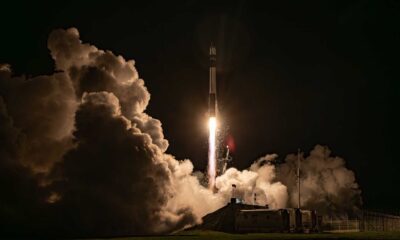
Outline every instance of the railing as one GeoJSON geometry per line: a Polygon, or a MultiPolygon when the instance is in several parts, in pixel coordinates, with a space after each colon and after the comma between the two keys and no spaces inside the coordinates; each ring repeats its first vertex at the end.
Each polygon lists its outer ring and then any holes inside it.
{"type": "Polygon", "coordinates": [[[332,232],[348,232],[371,231],[400,231],[400,216],[386,214],[368,211],[363,211],[357,219],[351,219],[353,220],[345,219],[336,219],[325,217],[322,222],[322,227],[323,231],[332,232]]]}
{"type": "Polygon", "coordinates": [[[364,231],[400,231],[400,216],[391,215],[374,212],[366,211],[364,211],[361,218],[363,220],[361,225],[361,229],[364,231]]]}
{"type": "Polygon", "coordinates": [[[361,231],[360,224],[360,220],[335,220],[329,219],[331,220],[325,220],[323,223],[322,227],[323,231],[332,232],[357,232],[361,231]]]}

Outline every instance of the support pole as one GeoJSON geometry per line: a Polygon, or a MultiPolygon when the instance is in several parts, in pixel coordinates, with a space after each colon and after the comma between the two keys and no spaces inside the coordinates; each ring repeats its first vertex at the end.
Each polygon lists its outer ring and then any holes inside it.
{"type": "Polygon", "coordinates": [[[300,191],[300,149],[298,149],[297,160],[297,174],[298,190],[298,208],[300,209],[301,206],[300,201],[301,197],[299,196],[301,196],[300,191]]]}

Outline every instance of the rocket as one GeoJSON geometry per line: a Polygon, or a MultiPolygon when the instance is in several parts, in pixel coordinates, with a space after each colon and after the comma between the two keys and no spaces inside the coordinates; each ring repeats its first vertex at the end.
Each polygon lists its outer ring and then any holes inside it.
{"type": "Polygon", "coordinates": [[[217,104],[216,83],[216,49],[212,43],[211,43],[209,51],[210,62],[209,77],[209,117],[216,117],[217,111],[217,104]]]}

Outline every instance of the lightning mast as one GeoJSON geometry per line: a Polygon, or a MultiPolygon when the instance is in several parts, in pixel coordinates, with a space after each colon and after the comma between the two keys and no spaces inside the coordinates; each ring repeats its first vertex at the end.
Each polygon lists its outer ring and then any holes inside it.
{"type": "Polygon", "coordinates": [[[300,149],[298,149],[297,158],[297,175],[298,191],[298,207],[300,210],[301,205],[300,200],[301,200],[300,185],[300,149]]]}

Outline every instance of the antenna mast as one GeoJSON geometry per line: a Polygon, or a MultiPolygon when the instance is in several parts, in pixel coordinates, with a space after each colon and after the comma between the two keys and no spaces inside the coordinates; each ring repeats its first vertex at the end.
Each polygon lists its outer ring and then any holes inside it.
{"type": "Polygon", "coordinates": [[[300,191],[300,149],[298,149],[297,158],[297,175],[298,191],[298,208],[300,209],[301,206],[300,201],[301,198],[299,197],[301,196],[300,191]]]}

